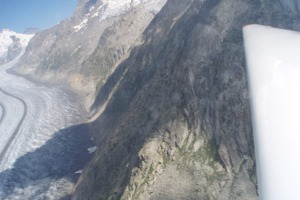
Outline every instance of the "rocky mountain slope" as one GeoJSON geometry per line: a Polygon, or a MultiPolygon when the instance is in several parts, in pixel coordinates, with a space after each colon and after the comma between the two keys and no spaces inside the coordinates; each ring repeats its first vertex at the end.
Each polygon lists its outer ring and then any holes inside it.
{"type": "Polygon", "coordinates": [[[32,38],[33,34],[22,34],[16,33],[7,29],[5,29],[0,31],[0,65],[1,65],[12,60],[18,56],[22,50],[28,43],[31,38],[32,38]]]}
{"type": "Polygon", "coordinates": [[[87,105],[92,105],[91,110],[94,117],[89,124],[90,131],[98,147],[95,156],[84,170],[74,190],[73,199],[220,199],[258,199],[255,166],[255,158],[252,135],[247,78],[243,48],[242,29],[244,25],[255,23],[296,30],[300,30],[299,22],[300,18],[298,1],[294,0],[221,0],[206,0],[130,1],[119,1],[115,4],[111,1],[82,0],[72,18],[51,29],[40,33],[31,41],[21,62],[19,71],[44,80],[55,77],[66,79],[75,88],[91,94],[87,105]]]}
{"type": "Polygon", "coordinates": [[[34,39],[30,42],[24,55],[19,64],[18,73],[27,74],[31,77],[39,80],[56,82],[61,81],[68,84],[74,89],[81,92],[85,92],[90,95],[86,102],[88,108],[94,98],[94,94],[89,91],[94,91],[98,84],[99,89],[108,76],[113,72],[117,64],[128,56],[132,47],[139,44],[142,33],[156,14],[164,4],[166,0],[121,0],[115,1],[101,0],[80,0],[73,16],[50,29],[37,33],[34,39]]]}
{"type": "Polygon", "coordinates": [[[169,0],[144,33],[143,44],[132,51],[130,57],[118,67],[117,73],[113,74],[100,94],[96,106],[104,105],[103,95],[107,94],[107,88],[113,93],[105,110],[92,125],[99,148],[96,156],[83,173],[74,194],[74,199],[81,199],[86,196],[90,199],[230,199],[257,199],[255,164],[250,115],[242,36],[242,27],[247,24],[256,23],[298,30],[299,12],[290,12],[289,4],[284,1],[234,1],[230,0],[220,1],[184,1],[169,0]]]}

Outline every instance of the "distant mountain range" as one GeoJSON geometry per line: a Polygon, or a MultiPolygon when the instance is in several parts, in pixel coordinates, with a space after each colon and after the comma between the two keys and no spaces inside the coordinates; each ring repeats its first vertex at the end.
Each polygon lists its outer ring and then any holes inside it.
{"type": "Polygon", "coordinates": [[[10,61],[14,59],[16,57],[21,53],[22,49],[26,47],[29,41],[33,36],[33,34],[28,32],[28,34],[23,34],[17,33],[13,31],[6,29],[4,29],[0,31],[0,65],[10,61]]]}

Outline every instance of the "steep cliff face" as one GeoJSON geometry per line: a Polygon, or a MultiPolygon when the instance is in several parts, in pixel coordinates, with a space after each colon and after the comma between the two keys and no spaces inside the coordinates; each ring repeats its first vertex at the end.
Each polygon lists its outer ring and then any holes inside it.
{"type": "Polygon", "coordinates": [[[20,60],[18,72],[23,74],[27,74],[33,78],[44,81],[50,81],[54,82],[61,81],[66,82],[74,89],[91,94],[86,102],[87,108],[93,98],[93,92],[99,82],[103,83],[108,76],[113,72],[116,64],[127,57],[132,47],[138,45],[142,33],[156,14],[164,4],[166,0],[119,0],[115,1],[99,0],[81,0],[72,17],[47,30],[37,33],[28,46],[24,56],[20,60]]]}
{"type": "MultiPolygon", "coordinates": [[[[187,1],[169,0],[145,31],[139,46],[135,47],[128,58],[118,65],[106,82],[99,87],[99,93],[93,106],[94,110],[99,116],[90,126],[94,139],[98,146],[97,154],[84,170],[74,191],[73,199],[233,199],[258,199],[256,185],[255,160],[250,116],[249,99],[242,36],[242,27],[247,24],[256,23],[290,29],[299,30],[300,17],[297,1],[243,0],[193,0],[187,1]]],[[[98,52],[89,59],[96,60],[102,54],[98,52]]]]}

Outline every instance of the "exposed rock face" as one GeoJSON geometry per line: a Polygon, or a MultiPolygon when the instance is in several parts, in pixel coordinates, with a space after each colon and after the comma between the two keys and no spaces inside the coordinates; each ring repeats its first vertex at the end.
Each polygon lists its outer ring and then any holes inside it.
{"type": "Polygon", "coordinates": [[[17,57],[22,50],[22,46],[20,42],[20,39],[18,38],[14,35],[10,36],[10,38],[11,38],[13,42],[12,43],[8,48],[7,57],[7,61],[13,60],[13,59],[17,57]]]}
{"type": "MultiPolygon", "coordinates": [[[[94,158],[85,169],[75,189],[73,199],[239,199],[258,199],[256,185],[256,177],[248,92],[242,36],[242,27],[247,24],[256,23],[290,29],[299,30],[300,17],[296,1],[245,0],[193,0],[187,1],[169,0],[145,31],[140,45],[134,48],[128,58],[120,64],[101,88],[93,108],[101,112],[99,116],[90,126],[98,148],[94,158]]],[[[95,53],[96,59],[100,54],[95,53]]]]}
{"type": "MultiPolygon", "coordinates": [[[[20,61],[18,71],[24,74],[28,74],[33,78],[45,81],[67,81],[74,89],[85,92],[90,93],[95,90],[96,86],[100,82],[99,88],[106,79],[114,70],[117,63],[128,56],[132,47],[140,43],[140,38],[143,32],[155,15],[161,8],[164,4],[166,0],[133,0],[119,0],[115,1],[99,0],[81,0],[73,16],[54,27],[42,32],[38,32],[28,46],[25,54],[20,61]]],[[[87,98],[87,108],[90,103],[87,98]]],[[[91,98],[94,97],[92,92],[91,98]]]]}

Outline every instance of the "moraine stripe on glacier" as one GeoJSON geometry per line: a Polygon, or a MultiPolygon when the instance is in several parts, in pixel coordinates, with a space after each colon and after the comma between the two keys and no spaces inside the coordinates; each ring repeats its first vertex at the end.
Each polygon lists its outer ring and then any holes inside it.
{"type": "Polygon", "coordinates": [[[21,99],[13,95],[12,95],[0,88],[0,99],[1,106],[6,113],[1,119],[0,128],[0,161],[2,160],[9,146],[16,136],[21,125],[26,115],[27,110],[26,103],[21,99]]]}
{"type": "Polygon", "coordinates": [[[5,115],[5,111],[4,107],[0,104],[0,125],[5,115]]]}

